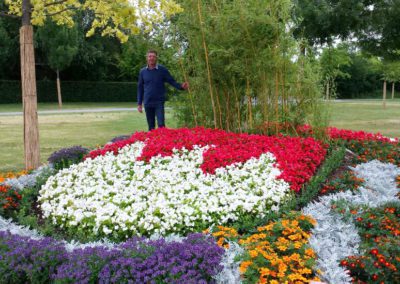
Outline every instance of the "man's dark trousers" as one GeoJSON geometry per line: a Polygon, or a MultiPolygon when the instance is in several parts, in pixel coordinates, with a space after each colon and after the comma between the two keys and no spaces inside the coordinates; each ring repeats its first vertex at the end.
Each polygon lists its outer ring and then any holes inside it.
{"type": "Polygon", "coordinates": [[[165,118],[164,103],[160,103],[153,105],[149,106],[145,106],[145,110],[147,122],[148,123],[149,131],[153,129],[155,129],[155,120],[157,117],[157,124],[159,128],[164,127],[165,127],[165,118]]]}

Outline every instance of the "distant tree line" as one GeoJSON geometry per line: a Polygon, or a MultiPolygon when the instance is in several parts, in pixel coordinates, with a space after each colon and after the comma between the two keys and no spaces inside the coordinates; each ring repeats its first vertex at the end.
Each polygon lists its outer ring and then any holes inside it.
{"type": "MultiPolygon", "coordinates": [[[[400,13],[400,0],[284,0],[290,7],[291,18],[285,19],[294,25],[293,35],[296,39],[305,41],[301,48],[301,52],[307,52],[320,55],[319,59],[325,95],[347,98],[369,97],[379,95],[382,89],[382,80],[386,78],[393,83],[400,80],[396,62],[400,61],[400,31],[397,18],[400,13]],[[338,47],[337,42],[343,43],[338,47]]],[[[127,43],[123,44],[115,37],[102,37],[99,32],[88,38],[84,36],[90,28],[91,15],[89,14],[78,17],[74,26],[70,28],[59,26],[48,20],[44,26],[35,28],[35,38],[36,74],[38,80],[56,80],[58,73],[64,81],[136,81],[137,72],[145,64],[144,54],[148,48],[158,48],[161,52],[161,61],[178,67],[175,57],[176,49],[164,36],[171,33],[171,26],[159,26],[158,32],[148,35],[132,36],[127,43]]],[[[0,17],[0,80],[20,80],[19,45],[19,19],[0,17]]],[[[184,35],[190,27],[181,26],[179,32],[184,35]]],[[[4,0],[0,0],[0,11],[5,8],[4,0]]],[[[181,0],[180,4],[184,5],[191,1],[181,0]]],[[[180,14],[173,22],[186,14],[180,14]]],[[[240,1],[233,1],[237,6],[240,1]]],[[[396,90],[400,90],[397,85],[396,90]]]]}

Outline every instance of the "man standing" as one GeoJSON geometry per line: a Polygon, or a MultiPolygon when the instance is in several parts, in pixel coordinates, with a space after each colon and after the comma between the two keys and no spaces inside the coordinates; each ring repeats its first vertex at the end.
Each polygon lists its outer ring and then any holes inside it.
{"type": "Polygon", "coordinates": [[[142,68],[139,74],[138,83],[138,96],[137,100],[138,104],[138,110],[141,114],[143,112],[142,103],[144,105],[149,131],[155,128],[155,119],[157,118],[158,127],[165,127],[165,113],[164,109],[165,101],[165,94],[166,92],[164,83],[166,82],[179,90],[188,90],[188,81],[181,84],[176,82],[169,72],[167,68],[157,63],[157,53],[154,49],[147,52],[147,67],[142,68]]]}

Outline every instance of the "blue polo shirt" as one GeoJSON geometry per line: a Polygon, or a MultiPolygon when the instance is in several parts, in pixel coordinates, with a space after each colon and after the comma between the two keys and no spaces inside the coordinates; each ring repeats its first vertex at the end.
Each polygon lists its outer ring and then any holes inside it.
{"type": "Polygon", "coordinates": [[[137,101],[140,106],[144,103],[144,106],[151,107],[165,102],[165,97],[166,91],[164,83],[166,82],[174,87],[179,90],[183,90],[181,84],[177,83],[171,75],[166,67],[158,64],[155,69],[148,69],[148,67],[142,68],[139,74],[138,82],[137,101]]]}

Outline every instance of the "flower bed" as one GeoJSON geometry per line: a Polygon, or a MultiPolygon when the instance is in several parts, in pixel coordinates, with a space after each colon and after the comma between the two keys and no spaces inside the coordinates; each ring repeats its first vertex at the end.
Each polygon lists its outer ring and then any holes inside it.
{"type": "Polygon", "coordinates": [[[66,283],[79,281],[83,283],[105,283],[122,281],[172,283],[188,283],[188,279],[195,279],[196,283],[279,283],[292,282],[305,283],[320,279],[328,283],[397,283],[399,279],[398,238],[400,173],[398,143],[378,136],[347,135],[358,140],[345,140],[345,144],[354,153],[353,168],[335,174],[318,188],[320,197],[302,208],[302,213],[318,221],[314,228],[312,219],[296,213],[287,215],[288,210],[296,208],[286,202],[312,176],[325,154],[326,146],[310,138],[270,137],[255,135],[241,135],[199,128],[176,130],[163,129],[147,133],[138,133],[126,140],[121,140],[91,152],[85,161],[55,174],[51,168],[43,168],[28,175],[6,180],[3,186],[7,194],[16,193],[23,197],[18,207],[9,207],[12,217],[27,223],[33,216],[27,214],[27,200],[31,198],[35,209],[39,179],[48,181],[41,191],[52,198],[41,200],[51,208],[57,208],[66,214],[57,217],[52,215],[47,220],[61,225],[74,233],[96,236],[90,223],[68,224],[80,217],[86,222],[91,211],[79,211],[78,206],[88,207],[96,195],[102,195],[103,201],[95,206],[107,213],[104,225],[99,227],[98,239],[104,236],[116,240],[124,239],[123,243],[98,242],[82,244],[42,237],[49,231],[45,228],[39,232],[22,227],[2,217],[8,215],[1,211],[0,222],[0,274],[6,282],[66,283]],[[123,211],[112,211],[113,206],[124,209],[134,204],[129,204],[132,193],[141,193],[154,219],[175,211],[150,210],[172,198],[176,208],[183,208],[182,226],[174,225],[180,234],[199,231],[214,223],[213,235],[190,234],[185,237],[174,236],[162,237],[156,227],[137,231],[115,227],[110,221],[123,211]],[[194,204],[193,199],[206,199],[190,216],[188,204],[194,204]],[[191,216],[205,216],[210,213],[211,221],[194,221],[191,216]],[[209,209],[209,199],[218,200],[214,207],[224,209],[215,212],[209,209]],[[134,234],[153,235],[149,238],[129,237],[134,234]],[[141,187],[134,191],[128,185],[141,183],[141,187]]]}
{"type": "Polygon", "coordinates": [[[61,171],[49,179],[40,192],[39,200],[44,216],[50,218],[58,225],[81,230],[96,236],[109,235],[117,239],[123,239],[135,235],[183,233],[202,230],[214,224],[225,224],[236,221],[244,215],[262,217],[270,210],[278,210],[280,205],[289,198],[290,184],[293,190],[298,190],[302,183],[309,179],[323,159],[326,152],[324,146],[311,138],[271,137],[228,133],[221,131],[199,128],[174,130],[162,129],[148,133],[137,133],[127,140],[116,142],[96,151],[92,151],[84,162],[61,171]]]}

